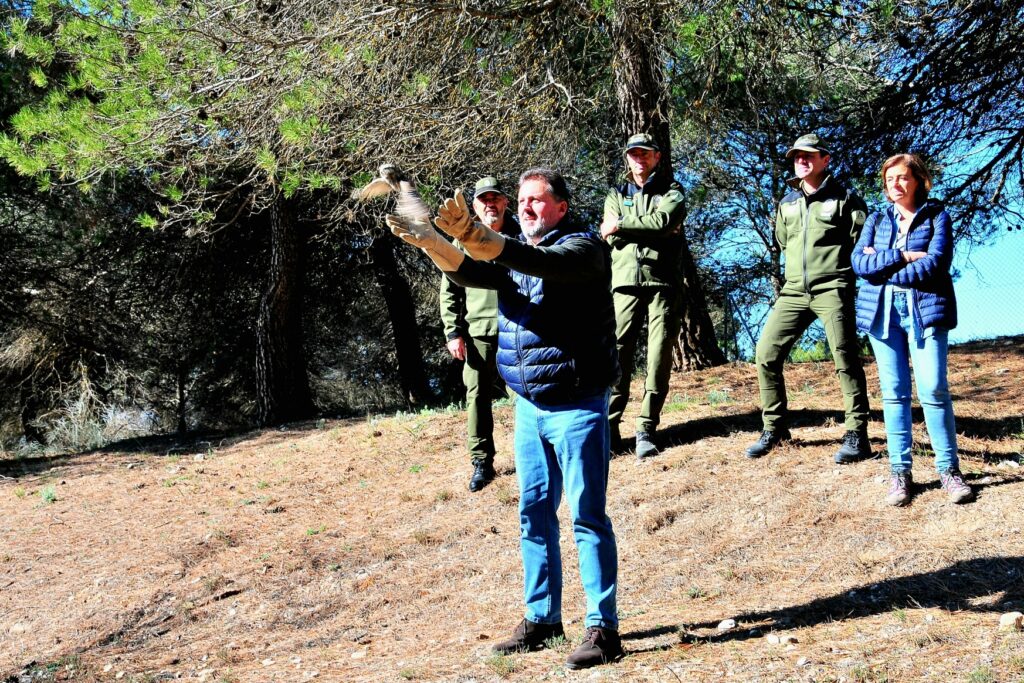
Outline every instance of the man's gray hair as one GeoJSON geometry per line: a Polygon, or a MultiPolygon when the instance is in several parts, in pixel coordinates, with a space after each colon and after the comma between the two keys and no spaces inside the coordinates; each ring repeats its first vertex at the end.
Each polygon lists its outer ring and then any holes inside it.
{"type": "Polygon", "coordinates": [[[560,201],[570,202],[570,195],[566,181],[563,175],[559,172],[552,169],[542,167],[538,167],[527,170],[521,174],[519,181],[520,186],[527,180],[544,180],[548,186],[548,192],[560,201]]]}

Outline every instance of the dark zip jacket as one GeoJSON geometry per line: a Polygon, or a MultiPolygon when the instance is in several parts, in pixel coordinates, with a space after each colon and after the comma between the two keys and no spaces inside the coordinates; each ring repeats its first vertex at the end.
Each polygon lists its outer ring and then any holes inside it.
{"type": "Polygon", "coordinates": [[[619,229],[607,238],[612,254],[612,291],[630,287],[676,287],[681,283],[680,256],[683,243],[682,224],[685,217],[685,205],[680,186],[670,176],[653,173],[641,189],[630,180],[610,189],[605,199],[604,213],[618,216],[619,229]]]}
{"type": "Polygon", "coordinates": [[[777,211],[775,235],[785,255],[785,280],[782,293],[799,294],[814,294],[837,289],[849,288],[852,297],[856,276],[849,260],[866,218],[866,206],[862,199],[828,175],[814,194],[806,195],[797,182],[796,188],[783,198],[777,211]]]}
{"type": "Polygon", "coordinates": [[[508,387],[524,398],[538,404],[552,406],[572,403],[604,392],[617,381],[619,372],[615,340],[614,313],[610,288],[610,259],[608,249],[598,236],[564,219],[535,246],[527,244],[524,239],[507,240],[501,254],[491,263],[467,259],[449,277],[462,286],[496,289],[498,297],[498,371],[508,387]]]}

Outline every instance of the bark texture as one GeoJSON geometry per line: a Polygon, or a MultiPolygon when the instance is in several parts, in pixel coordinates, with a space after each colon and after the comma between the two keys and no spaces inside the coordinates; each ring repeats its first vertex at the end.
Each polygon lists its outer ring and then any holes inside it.
{"type": "MultiPolygon", "coordinates": [[[[657,173],[672,174],[671,148],[663,56],[660,52],[660,18],[656,8],[644,13],[623,12],[618,15],[613,30],[617,50],[614,65],[615,82],[623,140],[635,133],[645,132],[652,135],[663,152],[657,173]]],[[[719,347],[694,259],[684,232],[680,258],[684,284],[680,299],[682,321],[677,348],[678,352],[677,365],[686,371],[724,364],[727,358],[719,347]]]]}
{"type": "Polygon", "coordinates": [[[295,218],[292,202],[279,195],[270,207],[271,254],[268,287],[260,301],[256,332],[257,350],[256,367],[258,422],[263,426],[312,417],[314,411],[306,366],[303,327],[303,289],[305,270],[305,237],[295,218]]]}
{"type": "Polygon", "coordinates": [[[399,242],[387,234],[373,240],[370,250],[378,283],[384,299],[392,329],[396,355],[397,367],[404,398],[410,406],[426,404],[432,397],[427,383],[420,343],[419,327],[416,320],[416,308],[407,280],[400,275],[394,249],[399,242]]]}

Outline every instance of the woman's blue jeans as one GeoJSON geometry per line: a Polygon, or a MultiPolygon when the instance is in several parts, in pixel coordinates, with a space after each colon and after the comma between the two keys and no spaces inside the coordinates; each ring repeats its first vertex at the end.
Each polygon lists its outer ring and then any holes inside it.
{"type": "Polygon", "coordinates": [[[908,293],[894,292],[888,332],[886,339],[868,335],[876,358],[882,395],[884,421],[886,427],[890,467],[893,472],[910,472],[912,467],[911,363],[926,426],[935,456],[935,466],[940,473],[958,467],[957,447],[954,415],[947,377],[948,330],[935,328],[927,330],[929,335],[917,340],[908,307],[908,293]]]}
{"type": "Polygon", "coordinates": [[[520,492],[521,550],[524,572],[524,594],[527,620],[551,625],[561,621],[562,573],[557,512],[564,486],[578,552],[580,574],[587,602],[586,627],[618,628],[616,601],[617,569],[617,550],[611,522],[605,512],[610,453],[609,449],[608,396],[606,392],[574,403],[557,406],[542,406],[517,396],[515,424],[515,461],[520,492]]]}

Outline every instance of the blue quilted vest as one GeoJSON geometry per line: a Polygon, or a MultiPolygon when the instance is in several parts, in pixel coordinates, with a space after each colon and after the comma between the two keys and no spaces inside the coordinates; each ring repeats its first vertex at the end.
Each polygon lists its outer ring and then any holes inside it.
{"type": "Polygon", "coordinates": [[[592,240],[603,249],[606,266],[602,278],[571,282],[557,281],[510,271],[516,288],[498,292],[498,341],[497,362],[499,373],[509,388],[532,402],[543,405],[560,405],[575,402],[605,391],[617,380],[619,372],[616,349],[614,313],[610,288],[610,256],[597,236],[580,228],[569,228],[565,230],[555,230],[545,236],[539,246],[554,246],[573,239],[592,240]]]}
{"type": "Polygon", "coordinates": [[[954,289],[950,271],[953,253],[953,243],[950,219],[941,203],[931,200],[922,206],[909,229],[906,249],[910,251],[926,251],[932,256],[905,266],[894,247],[895,239],[893,206],[872,214],[868,219],[852,257],[853,268],[862,279],[856,302],[857,327],[862,331],[869,332],[886,299],[884,295],[886,285],[899,285],[909,290],[912,313],[921,329],[932,327],[951,329],[957,326],[957,309],[954,289]],[[864,246],[871,246],[876,250],[876,254],[863,254],[864,246]]]}

